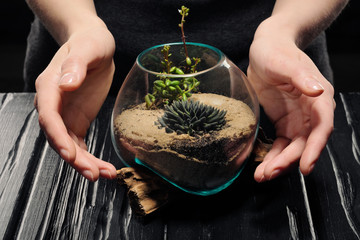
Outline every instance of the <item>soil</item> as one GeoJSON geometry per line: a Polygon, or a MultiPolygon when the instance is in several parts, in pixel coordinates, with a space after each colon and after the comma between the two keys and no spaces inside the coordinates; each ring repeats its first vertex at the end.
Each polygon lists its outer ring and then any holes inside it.
{"type": "Polygon", "coordinates": [[[125,161],[132,162],[135,157],[169,180],[184,188],[196,191],[200,189],[206,190],[215,188],[225,183],[236,174],[239,169],[250,153],[256,130],[256,118],[251,110],[246,104],[241,101],[220,95],[214,94],[203,93],[192,95],[191,99],[199,101],[205,104],[213,106],[219,109],[228,111],[225,116],[226,124],[221,130],[199,136],[190,136],[186,134],[166,133],[164,128],[159,129],[155,123],[164,113],[164,109],[150,110],[146,109],[145,104],[137,105],[125,110],[114,119],[114,127],[116,139],[121,153],[125,161]]]}

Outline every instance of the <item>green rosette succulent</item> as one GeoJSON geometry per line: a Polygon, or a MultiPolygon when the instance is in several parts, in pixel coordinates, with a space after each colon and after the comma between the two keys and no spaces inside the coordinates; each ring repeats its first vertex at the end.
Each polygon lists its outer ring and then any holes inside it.
{"type": "Polygon", "coordinates": [[[202,135],[209,132],[216,131],[222,129],[226,122],[225,118],[226,112],[225,110],[220,110],[212,106],[206,105],[197,101],[190,100],[188,101],[183,100],[174,101],[171,105],[166,105],[164,115],[158,118],[158,121],[155,123],[161,128],[165,128],[167,133],[187,134],[191,136],[198,135],[202,135]]]}

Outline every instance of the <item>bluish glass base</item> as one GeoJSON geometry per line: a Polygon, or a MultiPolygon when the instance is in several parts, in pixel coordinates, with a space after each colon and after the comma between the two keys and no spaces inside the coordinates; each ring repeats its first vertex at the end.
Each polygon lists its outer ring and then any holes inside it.
{"type": "MultiPolygon", "coordinates": [[[[241,173],[244,168],[249,160],[249,155],[236,174],[231,178],[224,184],[220,186],[213,189],[207,190],[191,190],[183,187],[168,179],[158,172],[156,171],[150,166],[143,162],[139,159],[135,157],[134,162],[139,165],[145,167],[153,172],[174,186],[186,192],[191,194],[203,196],[207,196],[215,194],[225,189],[230,186],[241,173]]],[[[123,164],[128,167],[133,167],[128,163],[122,158],[118,148],[117,147],[114,134],[111,133],[111,137],[115,151],[117,155],[123,164]]],[[[259,127],[259,122],[256,127],[255,136],[254,135],[253,145],[254,143],[258,133],[259,127]]],[[[110,127],[112,133],[114,132],[113,130],[113,126],[111,123],[110,127]]],[[[112,118],[110,122],[113,122],[112,118]]]]}
{"type": "Polygon", "coordinates": [[[238,171],[235,175],[224,184],[220,186],[213,189],[205,190],[190,190],[179,185],[163,176],[163,175],[159,173],[153,169],[145,163],[143,163],[140,159],[136,158],[135,157],[135,162],[140,165],[145,167],[153,172],[171,184],[180,189],[186,192],[191,194],[203,196],[207,196],[215,194],[223,190],[232,184],[237,177],[239,176],[247,162],[249,158],[247,158],[238,171]]]}

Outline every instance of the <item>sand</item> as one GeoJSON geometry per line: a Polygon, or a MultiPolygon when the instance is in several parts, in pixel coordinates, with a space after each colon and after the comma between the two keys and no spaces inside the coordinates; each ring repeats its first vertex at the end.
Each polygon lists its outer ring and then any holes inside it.
{"type": "Polygon", "coordinates": [[[226,181],[229,175],[234,175],[250,153],[257,125],[255,116],[249,107],[241,101],[216,94],[201,93],[192,95],[191,99],[199,101],[205,104],[213,106],[219,109],[228,111],[225,116],[226,124],[221,130],[199,136],[190,136],[186,134],[166,133],[164,128],[159,129],[155,123],[164,113],[164,109],[150,110],[146,109],[145,104],[137,105],[125,110],[114,119],[114,127],[116,139],[121,153],[125,161],[132,162],[135,156],[164,177],[178,185],[196,190],[200,188],[211,189],[226,181]]]}

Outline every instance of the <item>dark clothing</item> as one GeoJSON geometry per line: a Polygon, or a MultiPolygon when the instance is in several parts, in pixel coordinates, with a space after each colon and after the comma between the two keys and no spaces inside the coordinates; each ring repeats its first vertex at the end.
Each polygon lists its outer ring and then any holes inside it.
{"type": "MultiPolygon", "coordinates": [[[[134,0],[130,1],[108,0],[100,0],[95,2],[98,15],[106,24],[114,36],[116,43],[116,50],[114,58],[116,69],[111,93],[116,94],[139,53],[149,47],[160,44],[181,41],[181,32],[178,26],[181,16],[176,12],[180,7],[178,1],[170,0],[134,0]]],[[[257,0],[239,1],[225,0],[221,1],[209,0],[182,1],[184,5],[191,8],[184,27],[187,41],[204,43],[216,47],[222,51],[245,72],[248,65],[249,48],[258,25],[265,19],[270,16],[275,2],[271,0],[257,0]]],[[[59,47],[36,17],[28,39],[28,46],[25,64],[25,91],[34,91],[34,82],[39,74],[43,71],[59,47]]],[[[332,74],[327,53],[325,36],[324,32],[308,46],[305,52],[309,55],[326,78],[332,82],[332,74]]]]}

